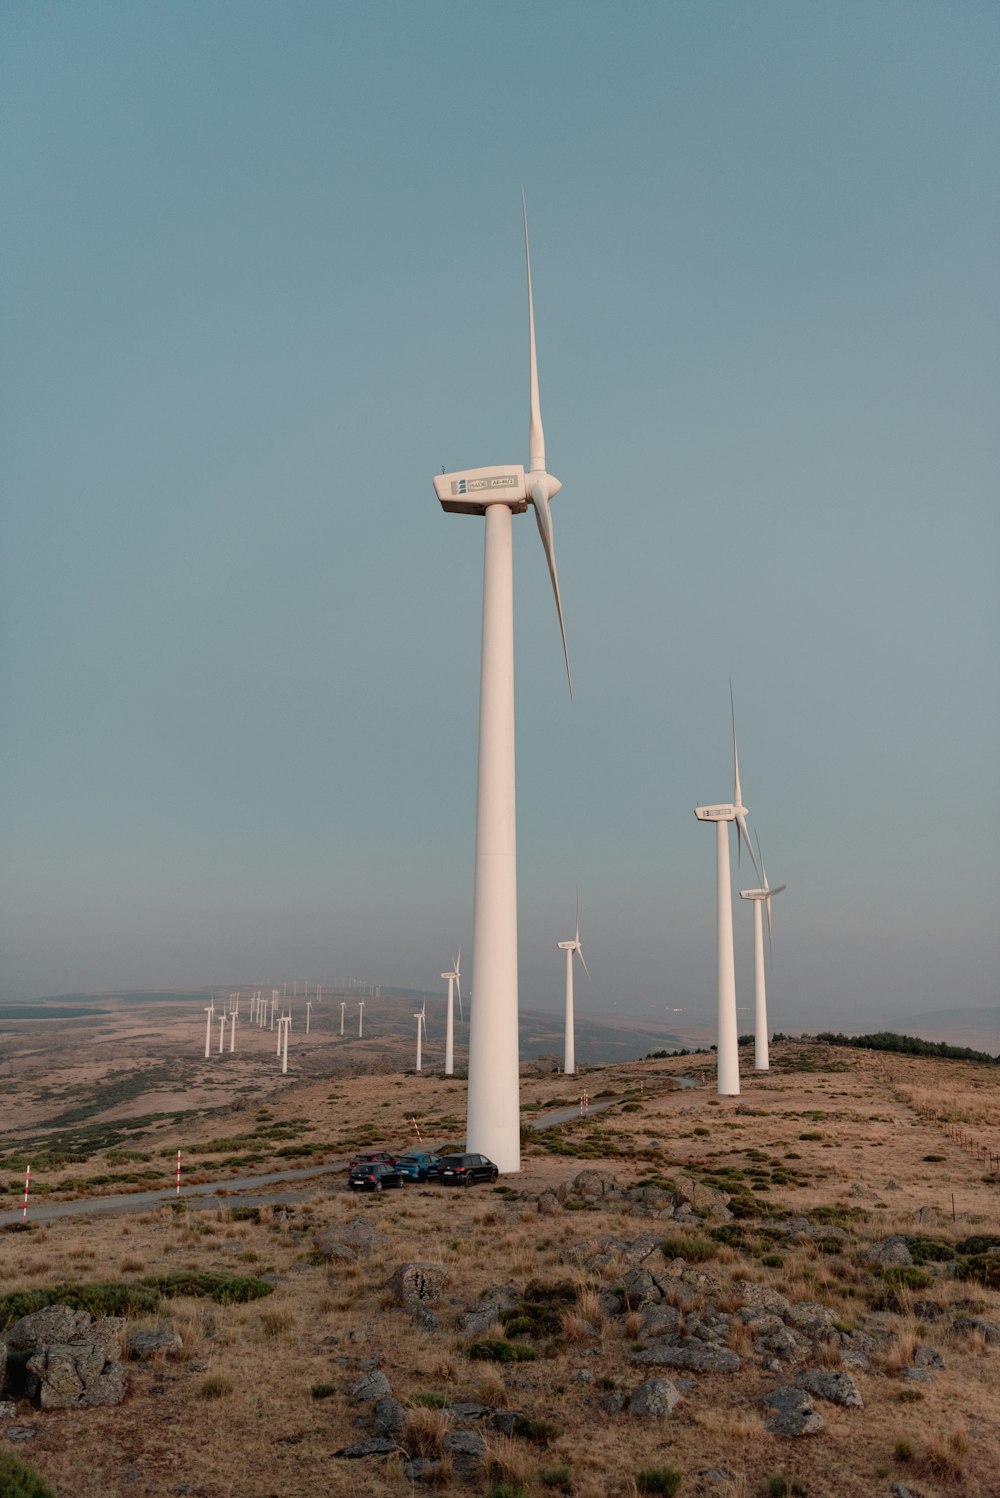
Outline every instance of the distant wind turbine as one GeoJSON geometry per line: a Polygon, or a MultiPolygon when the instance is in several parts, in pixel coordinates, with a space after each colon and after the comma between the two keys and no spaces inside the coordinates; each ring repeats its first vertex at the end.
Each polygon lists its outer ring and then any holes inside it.
{"type": "Polygon", "coordinates": [[[460,972],[461,949],[460,948],[452,971],[441,973],[442,978],[448,980],[448,989],[446,1023],[445,1076],[452,1076],[454,1071],[454,989],[457,984],[460,1009],[461,1009],[460,972]]]}
{"type": "Polygon", "coordinates": [[[564,1035],[564,1075],[575,1075],[575,1039],[573,977],[573,954],[578,954],[585,971],[589,973],[582,953],[579,924],[579,899],[577,896],[577,916],[575,937],[569,941],[557,942],[557,948],[566,952],[565,1030],[564,1035]]]}
{"type": "Polygon", "coordinates": [[[717,1090],[720,1095],[734,1096],[740,1093],[732,913],[732,898],[728,825],[736,822],[738,849],[744,839],[756,868],[756,860],[746,827],[747,808],[743,805],[735,727],[735,716],[731,687],[731,708],[734,766],[734,790],[732,803],[694,808],[696,819],[707,822],[715,822],[717,830],[717,965],[718,990],[717,1011],[717,1090]]]}
{"type": "Polygon", "coordinates": [[[470,1026],[466,1149],[487,1154],[504,1174],[520,1170],[520,1144],[516,878],[512,517],[533,506],[555,596],[568,679],[569,661],[556,566],[550,502],[562,486],[547,470],[539,399],[530,256],[525,206],[522,193],[527,278],[529,349],[529,469],[508,465],[441,474],[433,480],[438,498],[446,512],[485,516],[485,534],[472,984],[477,999],[470,1026]]]}
{"type": "Polygon", "coordinates": [[[426,1036],[426,998],[421,1009],[413,1015],[417,1022],[417,1038],[415,1071],[422,1072],[422,1036],[426,1036]]]}
{"type": "Polygon", "coordinates": [[[788,886],[783,884],[773,888],[769,886],[764,866],[758,837],[757,841],[762,888],[739,891],[741,898],[753,902],[755,970],[755,1070],[764,1072],[769,1071],[769,1045],[761,905],[766,907],[769,949],[773,960],[771,900],[788,886]]]}
{"type": "Polygon", "coordinates": [[[358,1032],[359,1038],[363,1038],[363,1020],[365,1004],[365,1000],[362,998],[359,1002],[359,1030],[358,1032]]]}

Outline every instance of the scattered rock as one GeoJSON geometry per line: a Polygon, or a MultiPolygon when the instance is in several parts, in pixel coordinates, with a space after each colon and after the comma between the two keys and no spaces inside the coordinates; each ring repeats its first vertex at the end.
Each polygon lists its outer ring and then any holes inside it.
{"type": "Polygon", "coordinates": [[[380,1399],[375,1406],[374,1413],[375,1424],[385,1436],[398,1439],[406,1423],[407,1411],[400,1401],[389,1397],[380,1399]]]}
{"type": "Polygon", "coordinates": [[[656,1341],[631,1356],[634,1363],[681,1368],[703,1373],[737,1373],[741,1365],[739,1356],[730,1349],[705,1342],[695,1337],[679,1337],[669,1341],[656,1341]]]}
{"type": "Polygon", "coordinates": [[[549,1215],[560,1213],[565,1209],[554,1191],[549,1190],[541,1193],[537,1202],[537,1211],[543,1215],[549,1215]]]}
{"type": "Polygon", "coordinates": [[[876,1243],[867,1251],[866,1258],[868,1262],[881,1267],[900,1267],[912,1265],[913,1261],[904,1235],[892,1235],[876,1243]]]}
{"type": "Polygon", "coordinates": [[[772,1408],[778,1412],[765,1422],[765,1428],[772,1434],[790,1437],[797,1437],[816,1433],[824,1428],[825,1423],[822,1417],[815,1409],[808,1393],[800,1388],[780,1387],[765,1395],[761,1402],[768,1408],[772,1408]]]}
{"type": "Polygon", "coordinates": [[[451,1431],[445,1435],[442,1442],[442,1448],[456,1456],[480,1458],[486,1452],[486,1440],[479,1432],[472,1430],[451,1431]]]}
{"type": "Polygon", "coordinates": [[[429,1458],[420,1457],[409,1461],[404,1468],[404,1476],[412,1482],[424,1482],[436,1486],[439,1476],[443,1470],[442,1462],[429,1458]]]}
{"type": "Polygon", "coordinates": [[[914,1356],[914,1365],[919,1368],[941,1368],[945,1366],[941,1353],[936,1349],[929,1346],[921,1346],[916,1349],[914,1356]]]}
{"type": "Polygon", "coordinates": [[[627,1407],[630,1414],[642,1417],[660,1417],[670,1415],[680,1397],[680,1392],[670,1380],[662,1379],[650,1379],[639,1385],[629,1398],[627,1407]]]}
{"type": "Polygon", "coordinates": [[[608,1414],[613,1415],[622,1413],[625,1407],[626,1401],[626,1395],[620,1391],[616,1391],[607,1395],[601,1402],[602,1409],[608,1414]]]}
{"type": "Polygon", "coordinates": [[[895,1180],[891,1179],[885,1183],[885,1185],[883,1189],[887,1191],[898,1191],[904,1189],[895,1180]]]}
{"type": "Polygon", "coordinates": [[[27,1440],[36,1438],[37,1431],[34,1427],[20,1426],[15,1425],[7,1427],[4,1432],[5,1436],[11,1440],[27,1440]]]}
{"type": "Polygon", "coordinates": [[[382,1438],[369,1438],[334,1451],[333,1456],[340,1458],[356,1459],[368,1457],[388,1457],[394,1455],[398,1449],[394,1441],[382,1438]]]}
{"type": "Polygon", "coordinates": [[[811,1394],[844,1407],[863,1408],[863,1400],[859,1389],[854,1379],[848,1372],[816,1369],[800,1374],[796,1380],[797,1387],[811,1394]]]}
{"type": "Polygon", "coordinates": [[[977,1316],[967,1316],[957,1319],[953,1326],[954,1332],[969,1334],[981,1334],[988,1345],[1000,1345],[1000,1323],[977,1316]]]}
{"type": "Polygon", "coordinates": [[[16,1415],[16,1402],[12,1400],[2,1400],[0,1403],[0,1419],[13,1419],[16,1415]]]}
{"type": "Polygon", "coordinates": [[[637,1268],[629,1271],[623,1276],[622,1285],[623,1296],[626,1309],[635,1310],[652,1303],[658,1303],[662,1298],[660,1289],[650,1272],[642,1268],[637,1268]]]}
{"type": "Polygon", "coordinates": [[[920,1226],[937,1226],[941,1220],[941,1215],[933,1205],[928,1204],[917,1209],[913,1214],[913,1221],[920,1226]]]}
{"type": "Polygon", "coordinates": [[[389,1241],[385,1233],[366,1217],[356,1217],[345,1223],[331,1224],[316,1234],[313,1239],[314,1246],[330,1261],[353,1262],[367,1258],[388,1248],[389,1241]]]}
{"type": "Polygon", "coordinates": [[[400,1306],[412,1310],[438,1300],[448,1279],[448,1270],[441,1263],[409,1262],[398,1266],[387,1282],[387,1286],[400,1306]]]}
{"type": "Polygon", "coordinates": [[[354,1403],[360,1403],[391,1398],[392,1390],[388,1378],[378,1369],[366,1372],[352,1384],[348,1391],[348,1398],[354,1403]]]}
{"type": "Polygon", "coordinates": [[[494,1407],[483,1403],[465,1401],[467,1402],[456,1402],[450,1406],[451,1415],[456,1421],[484,1419],[494,1414],[494,1407]]]}
{"type": "Polygon", "coordinates": [[[166,1326],[152,1331],[131,1331],[126,1334],[126,1356],[138,1361],[150,1361],[161,1357],[165,1358],[177,1355],[184,1348],[181,1336],[166,1326]]]}
{"type": "Polygon", "coordinates": [[[439,1320],[435,1313],[428,1308],[421,1306],[414,1311],[412,1317],[413,1322],[425,1330],[433,1332],[439,1330],[439,1320]]]}
{"type": "Polygon", "coordinates": [[[900,1370],[899,1377],[903,1381],[915,1383],[934,1383],[934,1375],[929,1369],[915,1366],[909,1366],[900,1370]]]}

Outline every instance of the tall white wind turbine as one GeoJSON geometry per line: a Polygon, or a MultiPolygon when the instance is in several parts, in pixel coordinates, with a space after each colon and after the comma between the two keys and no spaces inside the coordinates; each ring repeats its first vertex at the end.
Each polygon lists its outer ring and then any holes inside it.
{"type": "Polygon", "coordinates": [[[734,765],[734,790],[732,803],[695,807],[696,819],[716,823],[717,861],[717,1093],[724,1096],[737,1096],[740,1092],[732,912],[732,898],[728,824],[736,822],[738,849],[744,839],[756,869],[756,860],[746,827],[747,808],[742,803],[734,709],[731,688],[731,703],[734,765]]]}
{"type": "Polygon", "coordinates": [[[769,1043],[766,996],[763,938],[762,904],[766,910],[769,948],[773,957],[771,900],[788,886],[784,884],[774,887],[769,886],[758,837],[757,841],[762,888],[739,891],[741,898],[753,902],[755,969],[755,1070],[764,1072],[769,1071],[769,1043]]]}
{"type": "Polygon", "coordinates": [[[363,1020],[364,1016],[365,1000],[362,998],[359,1002],[359,1029],[358,1034],[359,1038],[363,1038],[363,1020]]]}
{"type": "Polygon", "coordinates": [[[569,662],[556,566],[550,502],[562,486],[547,470],[539,399],[531,272],[526,213],[522,194],[527,275],[530,386],[529,395],[529,467],[497,466],[443,474],[433,480],[438,499],[446,512],[485,516],[484,576],[474,905],[473,980],[476,1002],[470,1026],[466,1149],[489,1156],[504,1174],[520,1170],[520,1149],[516,881],[512,517],[533,506],[555,596],[568,678],[569,662]]]}
{"type": "Polygon", "coordinates": [[[417,1037],[415,1069],[418,1073],[422,1071],[422,1039],[426,1037],[426,998],[421,1009],[413,1015],[417,1022],[417,1037]]]}
{"type": "Polygon", "coordinates": [[[578,954],[585,971],[589,973],[582,953],[579,924],[579,900],[577,900],[576,936],[570,941],[557,942],[557,948],[566,952],[566,984],[564,1050],[564,1075],[575,1075],[575,1042],[573,976],[573,954],[578,954]]]}
{"type": "Polygon", "coordinates": [[[441,973],[442,978],[448,980],[448,990],[446,1020],[445,1076],[451,1076],[454,1072],[454,991],[457,984],[459,1003],[461,1008],[460,971],[461,948],[460,948],[452,971],[441,973]]]}

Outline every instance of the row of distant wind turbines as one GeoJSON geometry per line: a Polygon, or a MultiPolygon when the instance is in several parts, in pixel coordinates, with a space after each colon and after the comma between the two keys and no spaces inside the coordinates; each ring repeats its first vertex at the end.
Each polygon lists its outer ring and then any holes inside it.
{"type": "MultiPolygon", "coordinates": [[[[562,483],[547,471],[539,395],[531,268],[525,200],[522,190],[529,333],[529,467],[502,465],[440,474],[432,482],[444,512],[483,517],[485,534],[474,896],[472,985],[476,1000],[470,1022],[466,1149],[492,1158],[504,1174],[520,1170],[519,1056],[518,1029],[512,519],[532,506],[551,577],[571,697],[572,682],[555,555],[551,503],[562,483]]],[[[732,803],[695,808],[697,818],[717,824],[718,1092],[726,1096],[739,1093],[738,1044],[728,826],[735,821],[739,840],[745,838],[756,868],[740,787],[734,723],[735,788],[732,803]]],[[[766,1018],[761,1022],[764,994],[761,903],[765,904],[770,928],[772,890],[758,868],[761,887],[740,894],[754,903],[755,965],[758,989],[756,1062],[766,1061],[766,1018]]],[[[558,943],[567,953],[567,1014],[572,1008],[572,953],[579,950],[579,927],[573,943],[558,943]]],[[[423,1020],[418,1016],[418,1048],[423,1020]]]]}
{"type": "MultiPolygon", "coordinates": [[[[270,999],[265,998],[262,990],[255,990],[250,997],[249,1023],[261,1029],[278,1030],[277,1055],[281,1062],[281,1073],[288,1074],[288,1035],[292,1025],[291,1008],[285,1009],[278,1015],[277,1006],[284,998],[278,989],[272,989],[270,999]]],[[[219,1038],[217,1053],[222,1054],[225,1048],[226,1028],[228,1024],[230,1037],[229,1052],[234,1053],[241,998],[241,991],[230,993],[224,1001],[220,1012],[215,1010],[215,995],[213,990],[206,1011],[205,1059],[212,1054],[212,1025],[217,1019],[219,1026],[219,1038]]],[[[318,1005],[320,989],[317,984],[317,1001],[305,999],[306,1017],[305,1033],[310,1034],[312,1008],[318,1005]]],[[[358,1037],[363,1039],[365,999],[358,999],[358,1037]]],[[[344,1037],[347,1000],[341,1001],[340,1035],[344,1037]]]]}

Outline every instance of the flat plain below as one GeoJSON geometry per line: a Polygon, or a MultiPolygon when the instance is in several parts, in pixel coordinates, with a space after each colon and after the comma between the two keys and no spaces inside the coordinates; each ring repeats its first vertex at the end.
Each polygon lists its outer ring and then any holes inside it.
{"type": "MultiPolygon", "coordinates": [[[[967,1273],[969,1239],[1000,1234],[1000,1183],[953,1135],[955,1123],[995,1152],[1000,1145],[1000,1076],[995,1068],[787,1041],[774,1047],[770,1074],[744,1076],[742,1097],[718,1100],[707,1085],[678,1090],[676,1075],[700,1080],[703,1057],[614,1064],[565,1079],[544,1060],[525,1065],[521,1104],[526,1122],[591,1097],[623,1098],[610,1109],[526,1136],[521,1174],[464,1192],[420,1186],[354,1199],[340,1174],[302,1182],[295,1202],[247,1210],[238,1193],[200,1212],[184,1201],[119,1217],[91,1216],[0,1234],[0,1293],[201,1271],[268,1278],[271,1294],[246,1304],[177,1297],[131,1325],[179,1331],[183,1347],[167,1360],[129,1363],[129,1394],[117,1407],[41,1411],[20,1400],[15,1420],[0,1421],[0,1442],[37,1468],[58,1498],[187,1493],[204,1498],[303,1498],[317,1494],[387,1497],[429,1490],[515,1496],[563,1492],[586,1498],[651,1491],[648,1474],[676,1470],[679,1494],[748,1498],[783,1492],[817,1498],[872,1498],[902,1482],[922,1498],[995,1498],[1000,1491],[1000,1347],[962,1322],[1000,1320],[1000,1292],[967,1273]],[[612,1308],[630,1264],[620,1248],[596,1256],[582,1248],[604,1237],[625,1246],[651,1234],[677,1275],[682,1319],[723,1315],[739,1372],[686,1373],[636,1364],[645,1339],[641,1308],[612,1308]],[[867,1371],[851,1365],[864,1408],[817,1402],[825,1427],[800,1439],[769,1434],[762,1396],[812,1368],[836,1370],[859,1334],[869,1348],[867,1371]],[[750,1286],[823,1309],[831,1334],[795,1364],[759,1351],[741,1313],[750,1286]],[[583,1171],[671,1191],[679,1179],[728,1194],[731,1221],[689,1208],[679,1218],[638,1215],[623,1198],[551,1200],[583,1171]],[[376,1433],[370,1405],[351,1402],[349,1388],[372,1365],[384,1373],[408,1420],[393,1455],[351,1461],[333,1453],[376,1433]],[[525,1361],[485,1361],[457,1320],[499,1288],[553,1313],[497,1321],[486,1340],[529,1347],[525,1361]],[[444,1437],[469,1421],[453,1409],[464,1402],[524,1415],[511,1437],[484,1427],[486,1453],[469,1470],[452,1461],[444,1437]],[[395,1304],[386,1281],[404,1261],[435,1262],[448,1272],[430,1324],[395,1304]],[[323,1233],[360,1217],[385,1235],[375,1256],[344,1264],[325,1254],[323,1233]],[[653,1372],[673,1379],[682,1395],[669,1417],[610,1412],[653,1372]],[[871,1248],[893,1234],[934,1245],[918,1276],[892,1276],[870,1260],[871,1248]],[[440,1461],[426,1485],[405,1475],[408,1459],[440,1461]]],[[[186,1180],[216,1180],[337,1161],[358,1147],[462,1140],[465,1081],[403,1072],[408,1052],[377,1037],[349,1048],[322,1026],[282,1078],[263,1034],[231,1056],[191,1056],[190,1014],[158,1010],[69,1020],[57,1053],[32,1023],[5,1052],[8,1129],[0,1162],[1,1207],[16,1207],[30,1159],[34,1200],[87,1199],[170,1183],[179,1147],[186,1180]]]]}

